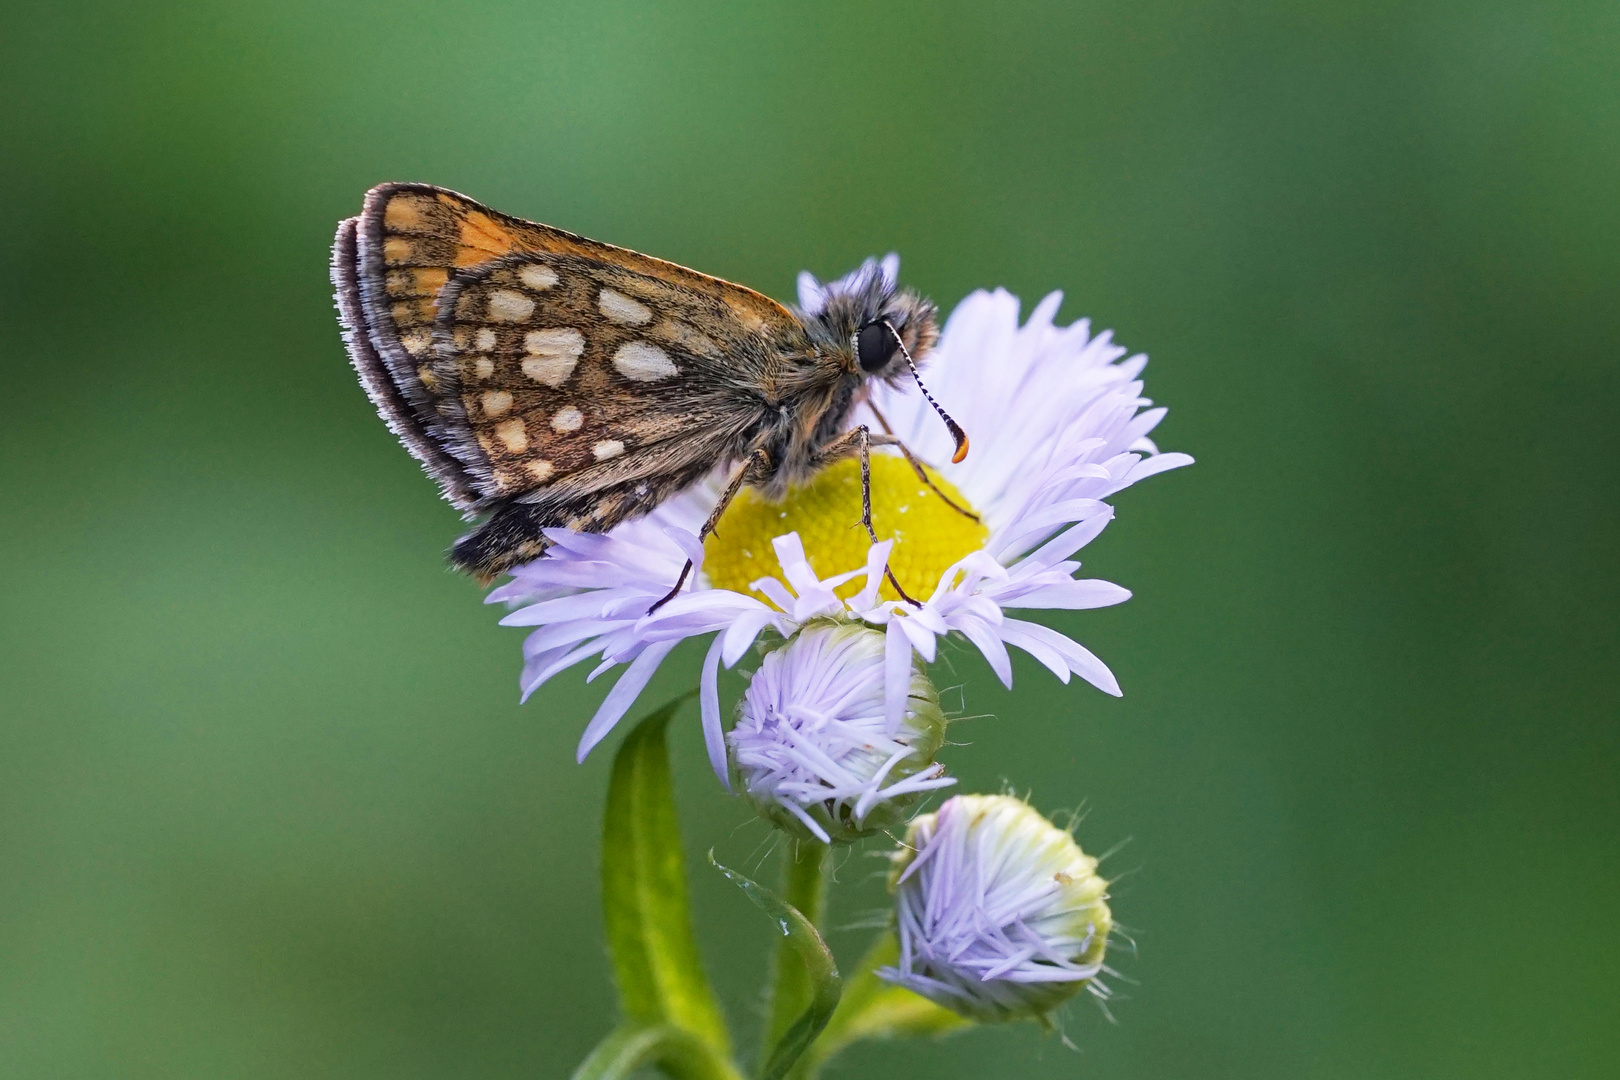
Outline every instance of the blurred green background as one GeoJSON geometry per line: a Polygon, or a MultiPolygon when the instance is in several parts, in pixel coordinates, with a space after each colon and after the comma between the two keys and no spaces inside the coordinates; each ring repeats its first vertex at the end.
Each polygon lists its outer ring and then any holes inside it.
{"type": "MultiPolygon", "coordinates": [[[[7,1077],[563,1077],[613,1020],[594,885],[598,821],[612,745],[575,767],[571,748],[604,686],[570,672],[518,706],[519,640],[439,558],[459,523],[374,415],[345,363],[324,265],[334,225],[380,180],[430,180],[519,213],[789,296],[800,267],[832,276],[867,254],[900,250],[906,278],[948,307],[977,286],[1066,291],[1065,320],[1087,314],[1151,356],[1149,394],[1173,409],[1159,436],[1200,463],[1126,492],[1087,569],[1137,591],[1123,608],[1053,618],[1110,662],[1127,691],[1120,702],[1022,663],[1010,697],[966,650],[953,659],[973,720],[947,759],[968,790],[1015,784],[1048,811],[1085,804],[1087,849],[1115,846],[1116,910],[1141,943],[1113,1026],[1087,1005],[1065,1021],[1078,1053],[1029,1026],[855,1050],[830,1075],[852,1077],[1607,1077],[1620,1074],[1620,726],[1617,715],[1620,524],[1620,7],[1608,2],[647,5],[508,3],[14,3],[0,17],[6,419],[0,423],[0,1073],[7,1077]]],[[[753,1021],[766,922],[696,856],[755,866],[765,833],[707,775],[694,721],[675,740],[700,933],[732,1018],[753,1021]]],[[[882,903],[871,858],[845,862],[835,918],[851,922],[882,903]]],[[[690,680],[691,649],[669,663],[646,704],[690,680]]],[[[834,938],[848,963],[861,935],[834,938]]]]}

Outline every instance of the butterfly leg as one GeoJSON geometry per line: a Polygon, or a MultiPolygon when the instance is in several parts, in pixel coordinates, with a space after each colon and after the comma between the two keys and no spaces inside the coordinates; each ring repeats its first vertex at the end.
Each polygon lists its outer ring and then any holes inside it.
{"type": "MultiPolygon", "coordinates": [[[[770,460],[767,451],[760,449],[734,467],[723,493],[700,530],[698,537],[700,543],[713,533],[724,512],[750,477],[758,478],[768,475],[770,460]]],[[[694,562],[688,558],[676,583],[672,589],[649,608],[647,614],[651,614],[672,600],[681,590],[694,568],[694,562]]]]}
{"type": "MultiPolygon", "coordinates": [[[[824,464],[843,457],[852,451],[858,454],[861,467],[862,491],[862,525],[867,532],[871,543],[875,544],[879,542],[872,522],[870,448],[874,445],[900,445],[900,441],[891,434],[875,435],[863,424],[850,430],[822,447],[817,456],[824,464]]],[[[886,564],[885,573],[888,581],[902,600],[914,607],[921,608],[922,604],[905,592],[890,568],[886,564]]]]}
{"type": "MultiPolygon", "coordinates": [[[[941,490],[927,473],[922,464],[908,447],[896,437],[893,444],[899,449],[920,480],[945,502],[952,509],[976,522],[981,522],[979,515],[959,505],[941,490]]],[[[893,431],[885,416],[879,411],[875,404],[869,400],[865,403],[876,418],[886,434],[893,438],[893,431]]]]}

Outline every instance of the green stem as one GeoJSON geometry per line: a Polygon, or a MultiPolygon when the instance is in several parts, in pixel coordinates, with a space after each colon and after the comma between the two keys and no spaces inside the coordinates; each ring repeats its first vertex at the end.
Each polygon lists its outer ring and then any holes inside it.
{"type": "MultiPolygon", "coordinates": [[[[809,974],[794,945],[784,938],[778,945],[772,964],[772,979],[768,994],[767,1025],[761,1045],[763,1053],[768,1053],[809,1006],[815,993],[809,974]]],[[[829,847],[815,840],[801,840],[790,843],[784,850],[782,899],[796,908],[819,930],[823,920],[826,895],[825,869],[829,847]]]]}
{"type": "Polygon", "coordinates": [[[825,1063],[856,1040],[938,1036],[969,1026],[969,1021],[905,989],[887,983],[876,975],[877,968],[895,965],[899,955],[898,943],[892,930],[878,935],[850,979],[845,980],[844,992],[828,1024],[789,1075],[792,1080],[811,1080],[825,1063]]]}
{"type": "Polygon", "coordinates": [[[644,1065],[655,1064],[675,1080],[742,1080],[742,1076],[721,1053],[698,1036],[672,1025],[637,1026],[632,1024],[623,1026],[608,1036],[572,1074],[572,1080],[626,1080],[644,1065]]]}

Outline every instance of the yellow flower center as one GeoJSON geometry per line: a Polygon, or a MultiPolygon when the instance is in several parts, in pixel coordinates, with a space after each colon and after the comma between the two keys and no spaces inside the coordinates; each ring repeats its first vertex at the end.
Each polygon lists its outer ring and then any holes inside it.
{"type": "MultiPolygon", "coordinates": [[[[704,570],[713,587],[746,593],[753,581],[782,574],[771,541],[776,537],[797,531],[812,569],[821,578],[864,567],[870,541],[861,523],[861,481],[859,460],[846,459],[826,468],[775,504],[751,489],[744,489],[729,506],[705,544],[704,570]]],[[[894,539],[888,565],[907,593],[922,601],[931,595],[944,572],[959,559],[982,547],[989,533],[986,525],[957,511],[920,480],[904,458],[884,455],[871,457],[871,492],[874,528],[879,540],[894,539]]],[[[929,478],[960,507],[973,509],[953,485],[929,468],[929,478]]],[[[837,595],[847,599],[865,586],[864,575],[842,585],[837,595]]],[[[886,578],[880,591],[883,599],[899,600],[886,578]]]]}

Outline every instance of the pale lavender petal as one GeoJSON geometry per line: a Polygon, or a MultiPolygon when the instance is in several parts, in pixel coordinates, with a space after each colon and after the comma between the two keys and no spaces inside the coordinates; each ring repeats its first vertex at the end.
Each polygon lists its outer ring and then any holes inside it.
{"type": "Polygon", "coordinates": [[[532,693],[557,673],[575,665],[597,653],[601,646],[592,643],[588,643],[572,650],[551,650],[546,655],[549,659],[543,662],[535,660],[532,668],[527,664],[520,680],[521,700],[526,701],[532,693]]]}
{"type": "Polygon", "coordinates": [[[1004,643],[1022,649],[1051,671],[1065,684],[1069,684],[1072,674],[1068,664],[1060,653],[1047,645],[1040,639],[1022,633],[1016,628],[1009,631],[1005,621],[998,631],[1004,643]]]}
{"type": "Polygon", "coordinates": [[[847,602],[851,610],[858,612],[867,612],[877,605],[880,590],[884,579],[888,556],[893,546],[893,539],[880,542],[869,546],[865,571],[867,578],[867,583],[861,592],[847,602]]]}
{"type": "Polygon", "coordinates": [[[1076,551],[1088,544],[1100,534],[1113,518],[1113,512],[1110,507],[1106,513],[1100,513],[1081,521],[1043,545],[1024,560],[1033,565],[1048,564],[1066,559],[1076,551]]]}
{"type": "Polygon", "coordinates": [[[881,261],[879,265],[882,277],[887,287],[891,289],[897,286],[900,263],[900,258],[897,253],[889,252],[881,261]]]}
{"type": "Polygon", "coordinates": [[[772,577],[757,579],[750,584],[750,588],[763,594],[774,604],[785,612],[792,612],[796,605],[796,599],[786,586],[779,579],[772,577]]]}
{"type": "Polygon", "coordinates": [[[898,730],[904,715],[910,682],[912,646],[904,630],[899,624],[906,620],[895,618],[890,620],[886,633],[885,666],[885,714],[887,729],[892,732],[898,730]]]}
{"type": "Polygon", "coordinates": [[[706,746],[711,765],[723,786],[729,791],[730,785],[718,690],[718,667],[724,641],[724,634],[716,634],[705,656],[700,681],[700,704],[702,727],[706,746]]]}
{"type": "Polygon", "coordinates": [[[633,661],[609,692],[581,737],[576,756],[577,761],[582,762],[588,754],[612,729],[634,703],[663,660],[678,642],[671,641],[651,644],[633,661]]]}
{"type": "Polygon", "coordinates": [[[1099,579],[1066,579],[1018,596],[1016,607],[1028,609],[1052,608],[1074,610],[1092,609],[1116,605],[1130,599],[1131,592],[1115,584],[1099,579]]]}
{"type": "Polygon", "coordinates": [[[724,641],[723,660],[727,668],[732,667],[767,625],[771,622],[772,616],[770,611],[762,610],[740,614],[734,623],[723,632],[722,637],[724,641]]]}
{"type": "Polygon", "coordinates": [[[918,612],[906,617],[892,619],[889,624],[891,628],[897,624],[911,644],[926,662],[932,663],[935,659],[936,643],[936,633],[923,624],[922,620],[916,616],[922,614],[918,612]]]}
{"type": "Polygon", "coordinates": [[[807,313],[813,315],[818,314],[825,308],[826,294],[819,280],[808,271],[800,271],[796,282],[799,306],[807,313]]]}
{"type": "Polygon", "coordinates": [[[1011,690],[1012,682],[1011,661],[1001,637],[977,618],[968,618],[958,621],[955,625],[982,653],[1004,687],[1011,690]]]}
{"type": "Polygon", "coordinates": [[[1194,464],[1194,458],[1184,453],[1171,452],[1144,459],[1130,470],[1128,481],[1133,484],[1150,476],[1169,470],[1194,464]]]}
{"type": "Polygon", "coordinates": [[[1087,649],[1056,631],[1037,623],[1008,619],[1003,624],[1000,635],[1010,644],[1019,645],[1019,638],[1032,638],[1051,648],[1061,656],[1073,672],[1103,691],[1117,697],[1123,695],[1116,679],[1104,663],[1087,649]]]}

